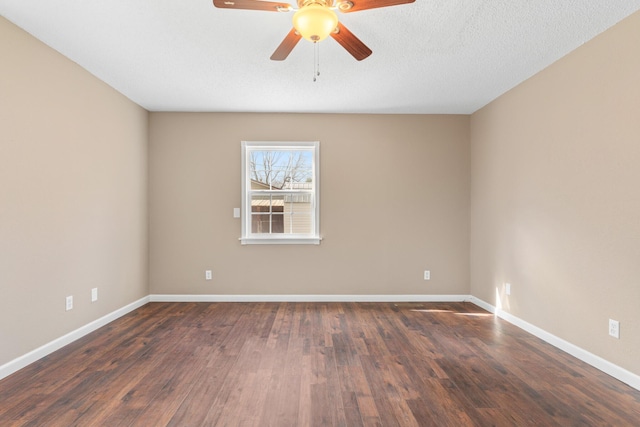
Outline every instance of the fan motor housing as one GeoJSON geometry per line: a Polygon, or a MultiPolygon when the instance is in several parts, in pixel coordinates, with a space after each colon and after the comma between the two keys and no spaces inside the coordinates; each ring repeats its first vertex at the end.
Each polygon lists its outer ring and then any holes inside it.
{"type": "Polygon", "coordinates": [[[314,4],[319,5],[325,7],[331,7],[333,2],[332,0],[297,0],[297,4],[300,9],[306,6],[314,4]]]}

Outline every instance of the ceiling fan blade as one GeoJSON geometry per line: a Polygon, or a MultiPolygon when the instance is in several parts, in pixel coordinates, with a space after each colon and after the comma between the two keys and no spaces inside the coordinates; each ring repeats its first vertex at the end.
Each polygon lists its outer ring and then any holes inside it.
{"type": "Polygon", "coordinates": [[[360,61],[366,58],[372,54],[371,50],[342,24],[338,22],[337,30],[329,35],[333,38],[349,52],[356,60],[360,61]]]}
{"type": "Polygon", "coordinates": [[[240,9],[267,11],[271,11],[275,12],[292,10],[290,3],[278,2],[274,2],[254,0],[213,0],[214,6],[219,8],[240,9]]]}
{"type": "Polygon", "coordinates": [[[337,6],[340,11],[344,13],[353,12],[363,10],[385,7],[391,6],[412,3],[416,0],[337,0],[337,6]]]}
{"type": "Polygon", "coordinates": [[[270,58],[272,60],[281,61],[287,58],[290,53],[302,37],[293,27],[278,47],[274,52],[270,58]]]}

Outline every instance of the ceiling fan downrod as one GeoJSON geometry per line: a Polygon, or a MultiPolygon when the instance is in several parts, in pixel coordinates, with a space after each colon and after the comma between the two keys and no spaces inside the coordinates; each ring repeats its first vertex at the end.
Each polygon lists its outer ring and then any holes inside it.
{"type": "Polygon", "coordinates": [[[314,71],[313,82],[315,83],[320,75],[319,64],[320,60],[319,49],[319,43],[314,43],[314,71]]]}

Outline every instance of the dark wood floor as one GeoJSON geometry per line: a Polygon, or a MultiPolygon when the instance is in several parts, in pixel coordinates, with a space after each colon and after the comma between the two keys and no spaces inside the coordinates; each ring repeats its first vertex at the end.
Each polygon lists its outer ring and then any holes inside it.
{"type": "Polygon", "coordinates": [[[151,303],[0,381],[0,426],[43,426],[355,426],[366,425],[391,426],[587,426],[640,426],[640,392],[581,362],[469,303],[151,303]]]}

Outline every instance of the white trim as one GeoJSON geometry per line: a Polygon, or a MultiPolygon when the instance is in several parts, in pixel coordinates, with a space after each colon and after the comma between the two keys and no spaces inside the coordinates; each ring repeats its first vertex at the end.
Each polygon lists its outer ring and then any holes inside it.
{"type": "Polygon", "coordinates": [[[317,237],[302,238],[298,237],[285,238],[277,237],[278,238],[272,237],[265,238],[261,237],[247,237],[245,238],[240,238],[241,243],[242,245],[251,244],[270,244],[268,245],[277,244],[310,244],[319,245],[322,239],[323,238],[317,237]]]}
{"type": "Polygon", "coordinates": [[[496,315],[497,316],[556,347],[611,376],[621,381],[640,391],[640,376],[629,371],[556,336],[509,313],[493,306],[482,300],[475,297],[471,297],[470,302],[496,315]]]}
{"type": "Polygon", "coordinates": [[[214,294],[210,295],[188,294],[154,294],[150,295],[150,302],[457,302],[470,301],[471,295],[317,295],[308,295],[304,294],[298,295],[285,294],[257,295],[232,295],[214,294]]]}
{"type": "Polygon", "coordinates": [[[54,340],[1,366],[0,367],[0,380],[40,359],[98,329],[134,310],[150,302],[150,297],[146,296],[85,325],[54,340]]]}
{"type": "Polygon", "coordinates": [[[489,304],[484,301],[477,298],[473,296],[471,296],[469,302],[470,302],[488,311],[493,314],[495,314],[495,307],[489,304]]]}

